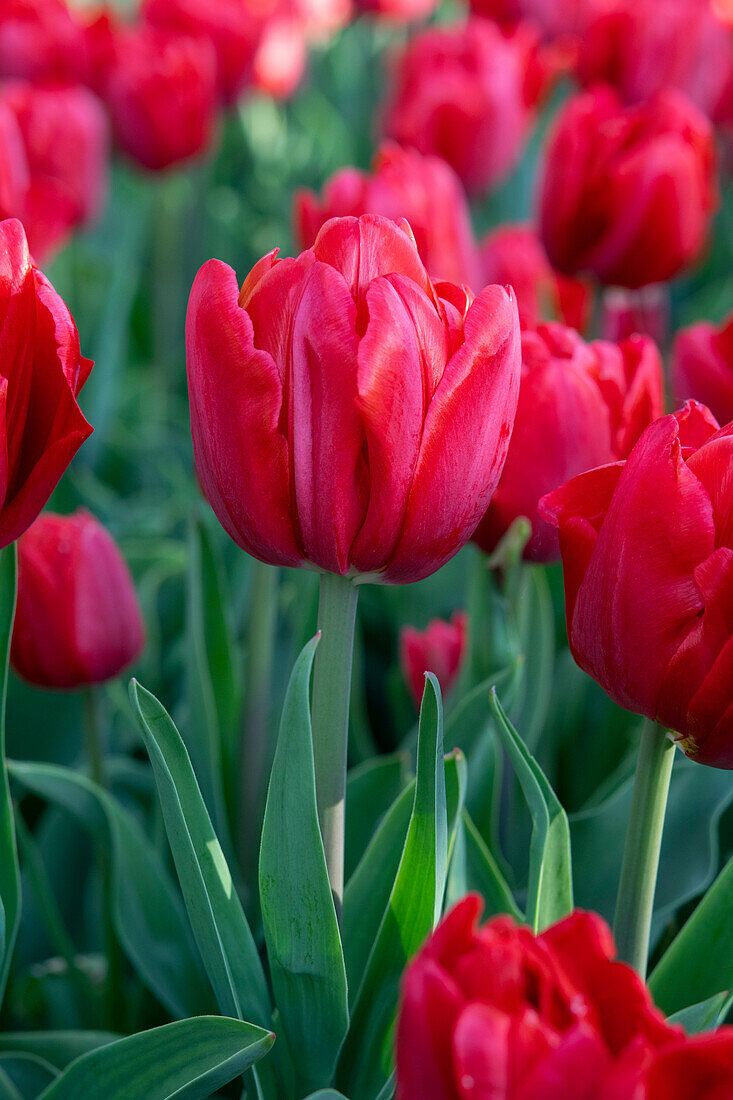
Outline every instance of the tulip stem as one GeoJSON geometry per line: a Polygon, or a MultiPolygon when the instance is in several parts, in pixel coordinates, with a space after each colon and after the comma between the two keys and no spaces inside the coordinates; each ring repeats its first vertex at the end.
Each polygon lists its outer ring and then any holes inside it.
{"type": "Polygon", "coordinates": [[[312,705],[313,742],[318,812],[330,883],[339,916],[343,899],[344,863],[345,800],[349,714],[355,623],[358,589],[349,579],[333,574],[325,573],[320,576],[318,623],[321,639],[316,653],[312,705]]]}
{"type": "Polygon", "coordinates": [[[663,728],[653,723],[646,723],[642,736],[636,770],[631,811],[627,833],[619,887],[614,927],[614,932],[619,958],[633,966],[642,977],[646,977],[652,916],[663,830],[669,789],[676,748],[663,728]]]}

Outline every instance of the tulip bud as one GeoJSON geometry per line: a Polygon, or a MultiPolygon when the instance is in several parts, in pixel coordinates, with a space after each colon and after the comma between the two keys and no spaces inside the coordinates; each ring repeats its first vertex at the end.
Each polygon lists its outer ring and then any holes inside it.
{"type": "Polygon", "coordinates": [[[566,274],[592,273],[604,284],[634,288],[670,280],[698,256],[704,244],[717,199],[714,171],[714,143],[710,122],[679,93],[666,92],[638,107],[624,108],[613,90],[606,88],[571,98],[557,119],[547,147],[541,193],[541,233],[551,263],[566,274]]]}
{"type": "Polygon", "coordinates": [[[501,287],[486,287],[476,299],[464,287],[430,282],[407,224],[367,214],[359,218],[336,218],[324,225],[313,246],[294,259],[277,260],[275,251],[257,262],[240,289],[232,268],[212,260],[199,271],[189,302],[187,325],[188,378],[194,451],[201,484],[223,527],[242,548],[265,562],[290,566],[309,564],[323,571],[400,583],[420,579],[437,570],[466,543],[489,502],[504,462],[515,415],[520,365],[519,327],[514,294],[501,287]]]}
{"type": "Polygon", "coordinates": [[[294,202],[295,230],[302,248],[311,247],[322,225],[332,217],[378,213],[393,220],[404,218],[409,222],[422,260],[431,277],[469,286],[477,291],[488,283],[511,283],[510,279],[496,278],[482,279],[468,206],[460,181],[447,163],[437,157],[425,156],[388,142],[381,146],[374,160],[371,175],[352,168],[345,168],[334,174],[324,187],[321,198],[306,190],[297,193],[294,202]]]}
{"type": "Polygon", "coordinates": [[[82,42],[82,32],[64,0],[3,0],[0,10],[0,76],[38,81],[74,81],[79,79],[78,65],[82,42]]]}
{"type": "Polygon", "coordinates": [[[573,330],[552,323],[522,334],[522,377],[515,427],[502,477],[488,510],[473,538],[484,551],[491,553],[519,515],[529,518],[533,532],[523,551],[526,560],[549,561],[559,558],[560,550],[557,532],[538,515],[538,502],[547,493],[581,472],[626,457],[646,425],[663,413],[663,377],[660,356],[653,342],[639,336],[617,345],[599,341],[587,345],[573,330]]]}
{"type": "Polygon", "coordinates": [[[673,383],[675,398],[679,404],[690,398],[707,405],[719,423],[727,423],[733,419],[733,313],[718,327],[703,321],[679,332],[675,342],[673,358],[673,383]]]}
{"type": "Polygon", "coordinates": [[[96,519],[83,510],[67,517],[44,513],[20,540],[18,601],[10,658],[17,673],[30,682],[46,688],[71,689],[102,683],[114,678],[138,658],[144,644],[144,629],[138,601],[129,571],[114,540],[96,519]]]}
{"type": "Polygon", "coordinates": [[[569,641],[574,658],[619,705],[654,720],[673,732],[688,755],[704,764],[733,768],[733,706],[730,693],[733,623],[730,612],[733,589],[733,554],[729,529],[733,503],[730,473],[733,462],[733,423],[720,429],[708,409],[690,401],[680,412],[661,418],[646,428],[627,460],[582,474],[543,499],[539,514],[558,528],[565,575],[566,611],[569,641]]]}
{"type": "Polygon", "coordinates": [[[460,612],[454,614],[449,622],[434,618],[423,632],[411,627],[404,627],[400,633],[400,659],[404,677],[416,706],[420,707],[425,684],[425,672],[431,672],[436,675],[444,697],[448,695],[458,675],[464,654],[466,639],[466,615],[460,612]]]}

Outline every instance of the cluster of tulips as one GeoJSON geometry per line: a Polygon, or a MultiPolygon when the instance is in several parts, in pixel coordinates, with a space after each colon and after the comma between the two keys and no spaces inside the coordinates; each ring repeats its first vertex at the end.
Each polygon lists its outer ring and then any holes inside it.
{"type": "MultiPolygon", "coordinates": [[[[104,914],[112,928],[108,981],[113,996],[114,944],[176,1022],[124,1037],[87,1037],[42,1089],[18,1095],[133,1100],[212,1096],[244,1074],[245,1096],[277,1100],[730,1100],[733,1096],[733,1028],[723,1027],[733,973],[724,899],[731,895],[728,868],[669,943],[652,931],[656,882],[672,768],[683,752],[697,766],[733,770],[733,317],[671,330],[671,283],[703,262],[727,183],[733,133],[733,8],[721,0],[475,0],[461,18],[421,25],[391,56],[371,167],[342,167],[321,188],[293,195],[294,257],[267,252],[243,278],[218,258],[203,264],[190,291],[185,336],[190,424],[198,485],[223,529],[251,560],[255,588],[278,568],[318,574],[318,633],[298,656],[284,704],[266,803],[243,808],[260,857],[247,882],[227,822],[241,813],[226,768],[255,771],[265,731],[250,720],[240,761],[195,750],[156,699],[133,680],[131,692],[181,890],[163,860],[108,790],[99,742],[89,742],[91,777],[60,803],[97,802],[117,865],[127,859],[127,880],[101,871],[104,914]],[[643,718],[613,932],[599,914],[574,908],[568,816],[512,719],[513,690],[533,695],[532,673],[502,641],[521,577],[561,561],[568,646],[575,661],[619,707],[643,718]],[[478,598],[422,630],[404,623],[398,642],[405,684],[421,717],[402,745],[417,773],[387,784],[388,758],[372,760],[349,788],[349,741],[357,603],[363,588],[425,581],[472,543],[478,564],[478,598]],[[558,101],[539,150],[534,221],[496,225],[481,239],[472,215],[517,169],[551,101],[558,101]],[[522,790],[533,824],[526,889],[513,890],[491,822],[512,809],[522,790]],[[678,988],[700,943],[726,960],[688,995],[678,988]],[[366,826],[357,859],[348,828],[358,782],[366,826]],[[467,707],[444,727],[442,698],[463,686],[467,707]],[[475,825],[476,783],[493,804],[475,825]],[[511,763],[517,782],[502,781],[499,760],[511,763]],[[480,708],[477,739],[467,715],[480,708]]],[[[0,447],[0,652],[27,683],[68,692],[113,682],[145,651],[146,629],[131,573],[110,533],[86,510],[62,516],[43,509],[90,431],[79,397],[91,371],[69,308],[37,265],[103,210],[111,141],[146,170],[164,170],[208,153],[218,111],[252,89],[290,96],[303,76],[306,41],[333,32],[356,13],[330,0],[145,0],[133,19],[50,0],[0,2],[0,447]]],[[[0,989],[5,990],[20,920],[20,882],[9,778],[43,798],[69,780],[3,759],[0,787],[0,989]]],[[[358,7],[391,22],[430,18],[434,5],[423,0],[369,0],[358,7]]],[[[221,712],[213,647],[208,702],[188,722],[221,712]]]]}

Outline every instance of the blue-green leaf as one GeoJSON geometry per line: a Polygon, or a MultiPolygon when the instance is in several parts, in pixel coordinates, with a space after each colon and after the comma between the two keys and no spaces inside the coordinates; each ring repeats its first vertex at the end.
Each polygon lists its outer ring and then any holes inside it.
{"type": "Polygon", "coordinates": [[[62,1069],[72,1061],[89,1052],[121,1038],[117,1033],[100,1031],[60,1031],[0,1032],[0,1051],[18,1051],[38,1056],[53,1065],[62,1069]]]}
{"type": "Polygon", "coordinates": [[[456,845],[450,869],[447,906],[456,902],[469,892],[479,892],[485,904],[485,918],[505,913],[522,922],[524,918],[500,869],[468,813],[464,810],[456,835],[456,845]]]}
{"type": "Polygon", "coordinates": [[[680,1010],[669,1017],[669,1023],[681,1025],[688,1034],[697,1034],[709,1031],[713,1031],[724,1021],[731,999],[727,992],[721,992],[700,1003],[694,1004],[680,1010]]]}

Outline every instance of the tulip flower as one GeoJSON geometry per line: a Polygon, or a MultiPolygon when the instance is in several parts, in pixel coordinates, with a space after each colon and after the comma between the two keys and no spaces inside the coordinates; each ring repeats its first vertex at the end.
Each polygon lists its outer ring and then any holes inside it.
{"type": "Polygon", "coordinates": [[[38,81],[74,81],[79,79],[79,60],[82,47],[82,32],[64,0],[3,0],[0,10],[0,76],[38,81]]]}
{"type": "Polygon", "coordinates": [[[385,114],[385,133],[401,145],[413,147],[422,153],[438,155],[449,163],[470,193],[481,193],[498,184],[515,167],[534,119],[534,108],[539,91],[536,78],[537,41],[533,33],[523,27],[511,35],[504,35],[493,22],[477,17],[462,25],[432,27],[414,36],[394,64],[394,89],[385,114]]]}
{"type": "Polygon", "coordinates": [[[275,98],[283,99],[293,94],[301,82],[306,69],[307,51],[304,23],[297,13],[284,11],[275,13],[266,20],[262,29],[253,65],[253,84],[256,89],[275,98]]]}
{"type": "Polygon", "coordinates": [[[534,328],[542,321],[558,320],[572,328],[584,331],[589,321],[592,304],[592,290],[585,281],[565,276],[553,270],[536,230],[528,225],[503,225],[490,233],[480,244],[481,282],[511,285],[516,292],[521,328],[534,328]]]}
{"type": "Polygon", "coordinates": [[[550,561],[561,556],[557,532],[538,515],[538,503],[543,496],[581,472],[626,457],[646,426],[663,414],[663,376],[660,356],[652,341],[639,336],[615,345],[601,340],[587,345],[573,330],[554,323],[522,334],[522,378],[515,427],[502,476],[486,515],[475,533],[475,542],[491,553],[517,517],[524,516],[531,520],[532,532],[523,554],[527,560],[550,561]]]}
{"type": "Polygon", "coordinates": [[[540,27],[544,35],[551,37],[563,35],[576,35],[582,32],[592,5],[591,0],[471,0],[471,8],[476,14],[493,19],[503,25],[512,26],[523,20],[528,20],[540,27]]]}
{"type": "Polygon", "coordinates": [[[466,615],[460,612],[453,615],[450,622],[434,618],[422,632],[412,627],[404,627],[400,633],[400,658],[404,677],[415,704],[419,708],[423,695],[426,672],[433,672],[437,678],[444,696],[449,693],[458,675],[464,654],[466,641],[466,615]]]}
{"type": "Polygon", "coordinates": [[[422,260],[431,277],[469,286],[477,291],[488,283],[511,283],[512,279],[482,279],[467,201],[460,182],[449,165],[437,157],[425,156],[390,143],[383,143],[375,157],[371,174],[351,168],[340,169],[326,184],[321,198],[306,189],[295,194],[294,219],[296,234],[302,248],[311,247],[322,225],[332,217],[367,214],[378,214],[395,220],[403,217],[409,222],[422,260]]]}
{"type": "Polygon", "coordinates": [[[12,666],[23,678],[38,686],[56,689],[74,689],[110,681],[137,659],[144,645],[144,629],[139,605],[129,570],[114,540],[101,524],[87,512],[80,511],[69,517],[44,512],[19,541],[19,576],[18,601],[11,651],[12,666]]]}
{"type": "Polygon", "coordinates": [[[476,298],[465,288],[430,281],[407,223],[366,215],[333,219],[321,228],[313,247],[294,259],[278,260],[275,251],[259,260],[240,289],[233,269],[211,260],[198,273],[190,298],[187,323],[188,378],[194,451],[201,485],[223,527],[242,548],[265,562],[289,566],[308,565],[322,571],[319,621],[322,637],[316,661],[313,703],[313,726],[319,812],[332,888],[340,898],[343,872],[343,811],[350,674],[357,589],[351,579],[401,583],[429,576],[468,541],[494,490],[504,462],[515,416],[520,368],[519,323],[513,292],[488,286],[476,298]]]}
{"type": "Polygon", "coordinates": [[[733,313],[719,327],[707,322],[700,322],[680,331],[675,342],[673,358],[673,383],[675,396],[680,404],[689,397],[707,405],[720,424],[733,420],[733,313]]]}
{"type": "Polygon", "coordinates": [[[429,17],[437,6],[437,0],[355,0],[355,6],[358,11],[371,13],[393,22],[418,20],[429,17]]]}
{"type": "Polygon", "coordinates": [[[0,398],[3,460],[0,464],[0,548],[18,539],[37,517],[78,448],[92,432],[77,403],[77,397],[93,365],[81,356],[77,331],[68,308],[30,258],[25,233],[19,221],[9,220],[0,223],[0,398]]]}
{"type": "Polygon", "coordinates": [[[108,178],[109,137],[107,117],[101,103],[90,91],[80,86],[40,86],[16,81],[6,83],[0,90],[0,113],[9,113],[16,122],[25,165],[25,184],[15,187],[15,193],[7,205],[0,201],[4,216],[17,216],[24,222],[33,258],[41,262],[61,246],[74,229],[93,220],[98,214],[106,197],[108,178]]]}
{"type": "Polygon", "coordinates": [[[635,288],[671,279],[698,256],[704,244],[716,203],[713,132],[708,121],[681,93],[667,92],[640,106],[625,108],[614,91],[605,88],[572,98],[557,119],[547,147],[541,193],[541,234],[551,263],[566,274],[593,273],[602,283],[635,288]]]}

